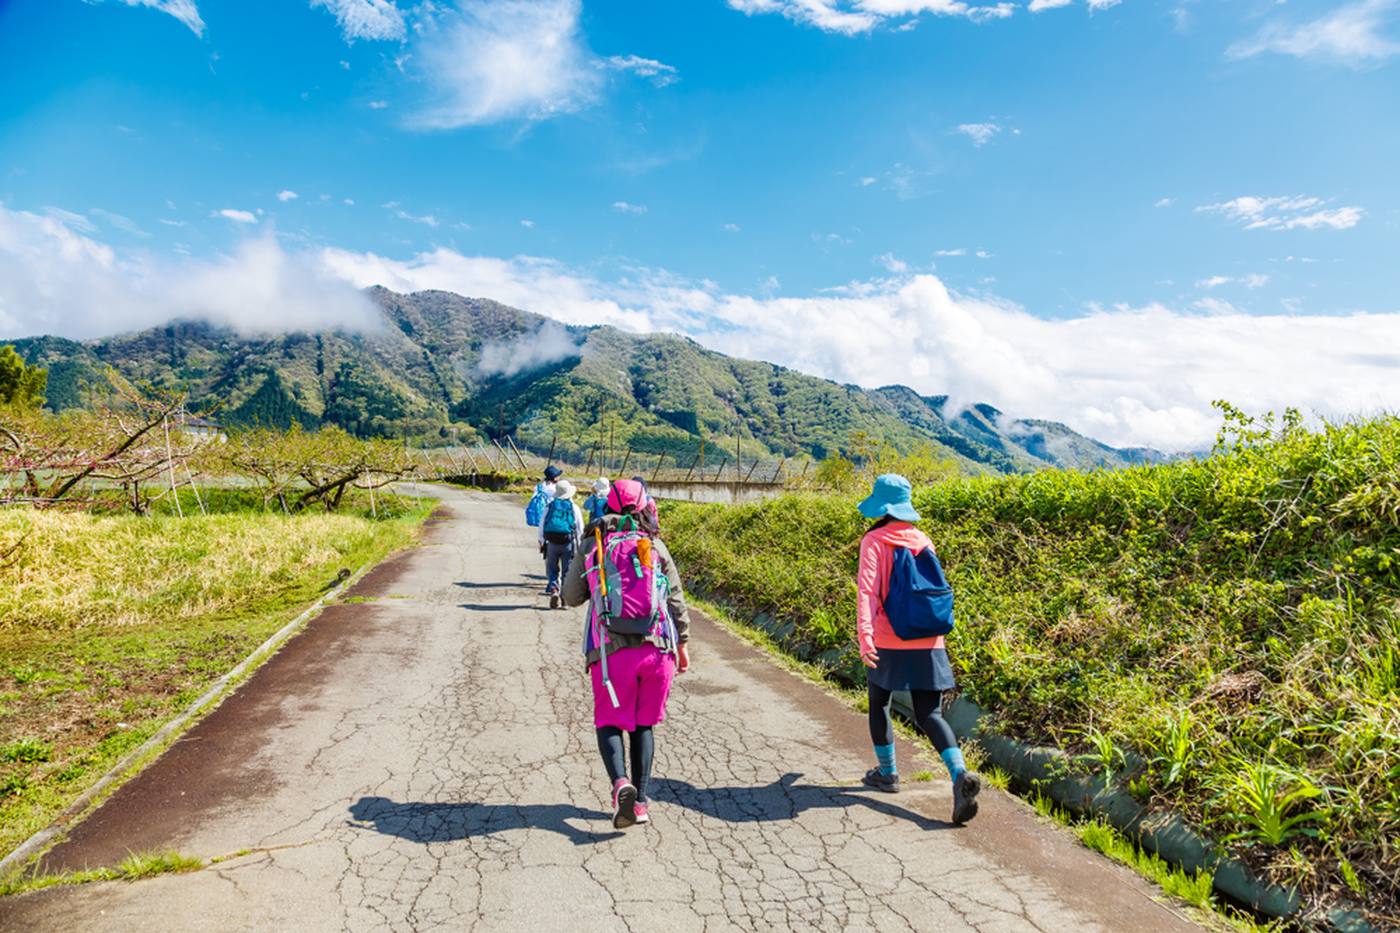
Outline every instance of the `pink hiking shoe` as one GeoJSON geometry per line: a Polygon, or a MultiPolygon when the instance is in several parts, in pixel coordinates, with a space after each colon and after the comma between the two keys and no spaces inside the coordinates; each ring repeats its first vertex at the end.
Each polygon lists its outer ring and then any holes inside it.
{"type": "Polygon", "coordinates": [[[624,829],[634,825],[637,821],[636,815],[637,789],[625,778],[619,778],[615,783],[613,789],[613,826],[617,829],[624,829]]]}
{"type": "Polygon", "coordinates": [[[648,806],[646,801],[638,800],[634,806],[634,813],[636,824],[646,824],[650,822],[648,811],[648,806]]]}

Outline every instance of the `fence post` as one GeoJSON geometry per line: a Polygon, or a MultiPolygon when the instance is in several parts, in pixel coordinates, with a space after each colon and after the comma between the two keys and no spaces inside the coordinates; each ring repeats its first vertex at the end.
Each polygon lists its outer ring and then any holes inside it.
{"type": "Polygon", "coordinates": [[[655,484],[660,472],[662,464],[664,461],[665,454],[663,453],[658,455],[658,461],[652,476],[652,484],[655,484]]]}
{"type": "MultiPolygon", "coordinates": [[[[747,484],[750,480],[754,471],[758,465],[758,460],[755,459],[744,479],[743,482],[747,484]]],[[[736,476],[737,474],[737,465],[736,467],[736,476]]]]}
{"type": "Polygon", "coordinates": [[[525,463],[519,450],[511,437],[507,434],[507,440],[511,448],[514,452],[523,472],[527,475],[529,474],[529,468],[525,463]]]}
{"type": "Polygon", "coordinates": [[[625,476],[632,452],[632,448],[629,444],[625,458],[621,467],[618,472],[620,476],[626,477],[625,476]]]}
{"type": "Polygon", "coordinates": [[[779,463],[771,480],[770,483],[774,483],[778,482],[786,462],[786,456],[779,463]]]}
{"type": "Polygon", "coordinates": [[[685,477],[685,482],[689,482],[695,470],[697,464],[700,460],[699,456],[697,455],[685,477]]]}
{"type": "Polygon", "coordinates": [[[171,491],[178,517],[183,518],[183,511],[179,501],[168,427],[168,416],[162,418],[162,422],[167,458],[167,464],[171,491]]]}
{"type": "MultiPolygon", "coordinates": [[[[718,482],[722,476],[724,468],[727,463],[727,457],[722,459],[722,460],[715,477],[715,481],[718,482]]],[[[702,474],[702,480],[703,478],[703,472],[702,474]]]]}

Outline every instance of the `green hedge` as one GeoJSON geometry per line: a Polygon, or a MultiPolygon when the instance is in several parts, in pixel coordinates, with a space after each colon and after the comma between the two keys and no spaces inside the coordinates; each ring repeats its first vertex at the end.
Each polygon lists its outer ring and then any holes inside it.
{"type": "MultiPolygon", "coordinates": [[[[995,713],[1006,734],[1076,750],[1085,769],[1111,771],[1137,796],[1180,812],[1269,874],[1322,901],[1347,896],[1394,923],[1400,869],[1400,420],[1388,418],[1305,433],[1293,423],[1273,434],[1238,426],[1233,442],[1212,458],[1115,471],[1047,471],[1025,476],[957,480],[916,491],[915,500],[957,592],[957,628],[949,647],[964,692],[995,713]]],[[[768,612],[796,626],[788,645],[854,672],[854,574],[858,541],[865,526],[851,499],[802,495],[737,507],[669,505],[662,526],[686,576],[755,612],[768,612]]]]}

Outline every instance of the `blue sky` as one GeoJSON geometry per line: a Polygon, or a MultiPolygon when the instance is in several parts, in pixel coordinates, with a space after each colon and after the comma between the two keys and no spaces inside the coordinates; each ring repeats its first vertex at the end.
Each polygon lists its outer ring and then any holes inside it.
{"type": "Polygon", "coordinates": [[[686,331],[712,346],[862,383],[898,380],[1049,417],[1122,443],[1192,444],[1210,431],[1210,397],[1335,414],[1400,404],[1400,360],[1374,349],[1396,343],[1400,185],[1400,4],[1392,0],[1021,0],[720,0],[643,4],[524,0],[0,0],[0,261],[0,336],[46,331],[86,336],[195,312],[253,328],[362,314],[334,283],[450,288],[509,301],[567,320],[686,331]]]}

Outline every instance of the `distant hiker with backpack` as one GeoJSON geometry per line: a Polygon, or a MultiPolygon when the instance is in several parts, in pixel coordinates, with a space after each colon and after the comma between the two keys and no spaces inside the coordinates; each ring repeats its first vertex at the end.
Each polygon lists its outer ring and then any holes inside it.
{"type": "Polygon", "coordinates": [[[603,517],[607,511],[607,499],[612,485],[607,478],[599,478],[592,484],[593,493],[585,499],[583,506],[584,516],[589,525],[603,517]]]}
{"type": "Polygon", "coordinates": [[[560,584],[568,572],[574,553],[578,549],[585,524],[580,510],[573,500],[576,490],[568,480],[561,479],[557,482],[554,496],[547,502],[539,530],[538,539],[545,563],[547,581],[546,593],[550,596],[550,609],[560,608],[560,584]]]}
{"type": "Polygon", "coordinates": [[[545,507],[548,501],[554,497],[556,489],[556,482],[563,473],[560,469],[550,464],[544,471],[543,478],[536,486],[525,510],[526,526],[538,528],[543,520],[545,507]]]}
{"type": "Polygon", "coordinates": [[[648,500],[642,485],[632,480],[621,480],[611,485],[607,514],[592,526],[592,535],[583,541],[564,583],[563,598],[567,606],[589,605],[585,620],[584,653],[592,684],[596,738],[611,785],[614,828],[623,829],[637,823],[649,823],[647,788],[654,752],[653,727],[663,720],[674,674],[689,669],[688,640],[689,620],[680,577],[665,543],[641,527],[641,517],[648,500]],[[629,734],[626,750],[623,733],[629,734]]]}
{"type": "Polygon", "coordinates": [[[878,476],[871,494],[857,506],[863,517],[877,520],[861,539],[858,569],[857,632],[861,658],[867,669],[869,727],[878,765],[862,779],[866,785],[889,794],[900,791],[890,707],[894,691],[909,690],[918,728],[933,742],[953,779],[953,823],[962,824],[977,814],[981,778],[966,768],[955,734],[941,714],[942,693],[956,686],[943,639],[953,626],[953,597],[929,537],[912,524],[920,519],[912,504],[910,481],[894,473],[878,476]]]}

